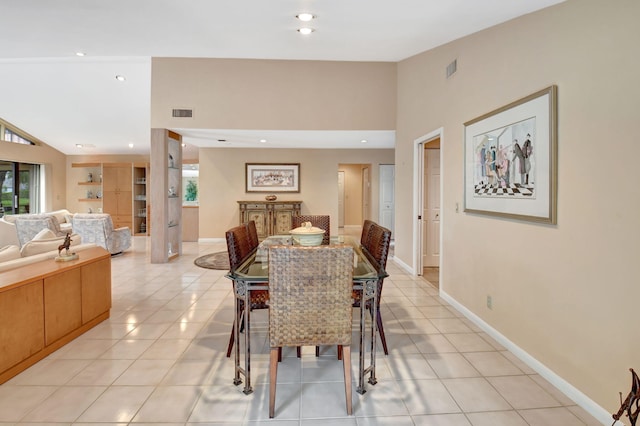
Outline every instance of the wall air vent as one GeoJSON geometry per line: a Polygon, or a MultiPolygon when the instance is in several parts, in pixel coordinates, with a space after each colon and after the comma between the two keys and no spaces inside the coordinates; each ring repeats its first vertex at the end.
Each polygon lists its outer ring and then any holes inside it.
{"type": "Polygon", "coordinates": [[[192,118],[193,116],[193,110],[191,109],[173,109],[172,112],[172,117],[179,118],[192,118]]]}
{"type": "Polygon", "coordinates": [[[446,77],[448,78],[452,76],[457,70],[457,59],[456,59],[449,64],[446,69],[446,77]]]}

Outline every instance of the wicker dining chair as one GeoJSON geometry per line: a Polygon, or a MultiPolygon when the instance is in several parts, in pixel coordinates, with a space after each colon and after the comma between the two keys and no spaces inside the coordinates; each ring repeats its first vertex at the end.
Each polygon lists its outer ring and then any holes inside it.
{"type": "Polygon", "coordinates": [[[255,221],[251,220],[249,221],[244,223],[243,225],[247,227],[248,238],[249,240],[249,244],[252,249],[257,247],[259,244],[259,239],[256,226],[255,221]]]}
{"type": "MultiPolygon", "coordinates": [[[[368,227],[366,238],[363,237],[363,251],[375,261],[381,269],[386,269],[387,260],[389,253],[391,241],[391,231],[371,221],[367,224],[365,220],[365,223],[368,227]]],[[[384,278],[379,278],[377,284],[377,313],[376,318],[377,328],[381,341],[385,355],[388,355],[388,349],[384,331],[380,308],[380,304],[383,286],[384,278]]],[[[361,299],[361,293],[354,290],[353,295],[353,307],[360,307],[361,299]]],[[[369,302],[366,307],[373,313],[369,302]]],[[[364,226],[363,228],[363,234],[364,236],[364,226]]]]}
{"type": "MultiPolygon", "coordinates": [[[[249,222],[235,227],[228,230],[225,235],[230,266],[230,270],[237,268],[258,245],[258,240],[254,221],[249,222]]],[[[250,306],[251,310],[256,309],[268,309],[269,292],[265,290],[251,291],[250,306]]],[[[230,357],[235,340],[235,331],[236,324],[234,316],[234,321],[231,332],[226,356],[230,357]]],[[[241,302],[238,307],[243,313],[243,302],[241,302]]]]}
{"type": "Polygon", "coordinates": [[[346,404],[347,414],[352,415],[351,352],[350,348],[352,337],[352,298],[353,248],[348,245],[306,247],[296,246],[272,246],[269,250],[269,291],[270,295],[269,324],[270,358],[269,417],[274,418],[279,348],[286,346],[342,345],[346,404]]]}
{"type": "Polygon", "coordinates": [[[323,237],[322,244],[329,244],[330,238],[330,215],[301,215],[297,216],[292,216],[292,229],[296,228],[301,227],[304,222],[311,222],[312,226],[325,230],[323,237]]]}
{"type": "Polygon", "coordinates": [[[362,228],[360,245],[365,246],[368,244],[369,238],[370,233],[372,225],[376,223],[370,220],[364,220],[362,228]]]}

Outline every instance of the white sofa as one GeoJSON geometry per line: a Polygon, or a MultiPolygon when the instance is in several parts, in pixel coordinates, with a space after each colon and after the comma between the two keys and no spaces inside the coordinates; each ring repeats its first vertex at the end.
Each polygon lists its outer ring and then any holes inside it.
{"type": "Polygon", "coordinates": [[[0,220],[0,248],[9,245],[16,244],[21,245],[32,239],[35,234],[45,227],[50,229],[55,232],[58,236],[64,236],[72,231],[71,219],[73,215],[66,209],[59,210],[38,214],[29,214],[7,215],[3,216],[0,220]],[[15,225],[17,220],[23,222],[22,229],[16,229],[15,225]]]}
{"type": "MultiPolygon", "coordinates": [[[[0,272],[18,268],[43,260],[55,258],[59,254],[58,248],[64,241],[66,237],[54,236],[52,230],[44,229],[31,240],[26,243],[21,247],[17,245],[8,245],[0,248],[0,272]]],[[[89,243],[82,244],[80,236],[73,234],[71,237],[71,243],[70,252],[78,252],[97,245],[89,243]]]]}
{"type": "Polygon", "coordinates": [[[11,221],[4,220],[9,216],[5,216],[0,219],[0,249],[3,247],[13,245],[18,246],[19,244],[16,228],[14,223],[11,221]]]}

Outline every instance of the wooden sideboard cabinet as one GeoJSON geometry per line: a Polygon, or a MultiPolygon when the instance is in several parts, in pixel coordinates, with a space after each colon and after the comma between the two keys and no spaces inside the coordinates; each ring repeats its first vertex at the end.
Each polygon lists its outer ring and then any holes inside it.
{"type": "Polygon", "coordinates": [[[109,252],[100,247],[79,251],[79,259],[67,262],[56,262],[52,259],[43,260],[20,268],[0,273],[0,383],[3,383],[109,317],[111,305],[111,258],[109,252]]]}
{"type": "Polygon", "coordinates": [[[241,224],[251,220],[255,221],[257,233],[260,240],[272,235],[288,234],[292,226],[292,217],[300,215],[302,201],[238,201],[239,207],[239,221],[241,224]]]}

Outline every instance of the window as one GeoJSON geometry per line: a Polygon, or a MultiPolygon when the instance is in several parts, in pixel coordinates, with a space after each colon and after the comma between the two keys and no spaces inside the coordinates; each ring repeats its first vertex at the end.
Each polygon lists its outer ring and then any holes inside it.
{"type": "Polygon", "coordinates": [[[39,212],[40,208],[42,183],[41,180],[41,165],[36,164],[20,163],[0,160],[0,217],[6,214],[17,214],[39,212]]]}
{"type": "Polygon", "coordinates": [[[1,119],[0,120],[0,137],[2,141],[28,145],[39,145],[40,141],[9,123],[1,119]]]}
{"type": "Polygon", "coordinates": [[[16,214],[40,212],[40,198],[42,184],[40,176],[41,166],[37,164],[20,163],[0,160],[0,217],[6,214],[16,214]]]}

